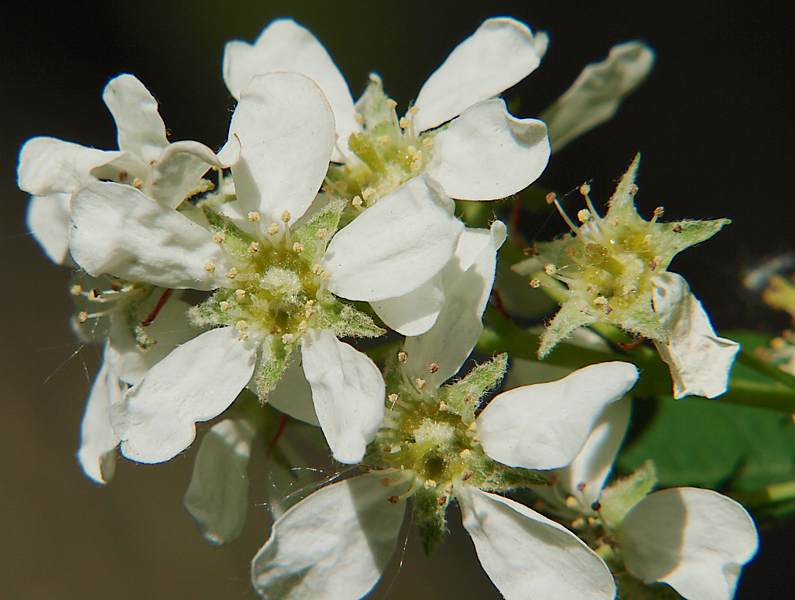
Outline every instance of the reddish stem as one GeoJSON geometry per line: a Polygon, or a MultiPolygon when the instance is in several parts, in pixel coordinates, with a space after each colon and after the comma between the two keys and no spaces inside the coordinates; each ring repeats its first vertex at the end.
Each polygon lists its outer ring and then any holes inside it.
{"type": "Polygon", "coordinates": [[[283,414],[280,419],[277,429],[269,443],[267,447],[265,452],[265,456],[266,460],[270,457],[277,444],[279,440],[282,436],[286,428],[288,421],[288,415],[283,414]]]}
{"type": "Polygon", "coordinates": [[[510,230],[512,236],[518,235],[519,231],[520,222],[521,216],[521,202],[519,197],[516,193],[513,196],[513,203],[509,223],[510,230]]]}
{"type": "Polygon", "coordinates": [[[145,327],[151,325],[154,321],[162,309],[165,304],[173,293],[173,289],[166,289],[161,295],[156,304],[152,310],[145,319],[141,322],[141,326],[145,327]]]}
{"type": "Polygon", "coordinates": [[[512,319],[505,307],[501,297],[497,289],[493,287],[491,294],[492,303],[499,314],[505,318],[512,321],[512,319]]]}
{"type": "Polygon", "coordinates": [[[642,337],[639,337],[630,342],[626,343],[620,342],[618,344],[621,349],[625,351],[629,351],[636,348],[646,341],[646,338],[642,337]]]}

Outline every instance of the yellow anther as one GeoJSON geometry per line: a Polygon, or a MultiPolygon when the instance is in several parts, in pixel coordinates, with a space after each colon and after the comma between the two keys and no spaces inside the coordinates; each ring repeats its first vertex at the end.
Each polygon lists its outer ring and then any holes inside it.
{"type": "Polygon", "coordinates": [[[257,242],[251,242],[247,248],[247,252],[250,254],[256,254],[260,249],[260,244],[257,242]]]}
{"type": "Polygon", "coordinates": [[[137,189],[141,189],[143,186],[143,182],[140,178],[136,177],[133,181],[133,186],[137,189]]]}
{"type": "Polygon", "coordinates": [[[568,508],[572,509],[577,508],[578,504],[577,499],[573,496],[567,496],[565,500],[565,504],[568,508]]]}
{"type": "Polygon", "coordinates": [[[589,210],[587,209],[581,209],[577,214],[578,220],[582,223],[586,223],[590,220],[592,216],[589,210]]]}
{"type": "Polygon", "coordinates": [[[538,279],[534,278],[529,281],[529,283],[530,287],[536,289],[541,287],[541,281],[538,279]]]}
{"type": "Polygon", "coordinates": [[[414,106],[413,106],[409,109],[408,113],[411,117],[415,116],[418,112],[418,107],[414,106]]]}
{"type": "Polygon", "coordinates": [[[274,222],[269,225],[267,229],[267,233],[272,236],[276,235],[279,231],[279,225],[274,222]]]}
{"type": "Polygon", "coordinates": [[[243,289],[236,289],[235,292],[235,296],[238,301],[242,301],[245,297],[247,292],[243,289]]]}
{"type": "Polygon", "coordinates": [[[218,244],[222,244],[225,242],[226,236],[224,232],[219,231],[214,233],[212,237],[213,241],[214,242],[218,244]]]}
{"type": "Polygon", "coordinates": [[[354,118],[357,123],[357,124],[362,125],[364,124],[365,120],[362,114],[361,114],[357,112],[357,113],[354,114],[354,118]]]}
{"type": "Polygon", "coordinates": [[[232,267],[225,275],[227,278],[232,279],[236,278],[239,273],[237,268],[236,267],[232,267]]]}
{"type": "Polygon", "coordinates": [[[368,187],[362,190],[362,197],[365,202],[369,202],[375,195],[377,193],[372,188],[368,187]]]}
{"type": "Polygon", "coordinates": [[[394,393],[390,393],[387,398],[393,407],[396,402],[397,402],[399,398],[398,394],[394,393]]]}
{"type": "Polygon", "coordinates": [[[250,222],[258,222],[261,218],[261,214],[257,211],[249,211],[247,215],[247,220],[250,222]]]}
{"type": "Polygon", "coordinates": [[[230,309],[230,305],[228,301],[222,301],[219,303],[219,307],[222,312],[226,312],[230,309]]]}
{"type": "Polygon", "coordinates": [[[390,145],[390,139],[387,135],[382,135],[377,138],[376,141],[380,146],[386,147],[390,145]]]}
{"type": "Polygon", "coordinates": [[[557,270],[557,269],[554,264],[549,263],[545,265],[544,266],[544,271],[546,274],[551,276],[556,274],[557,270]]]}
{"type": "Polygon", "coordinates": [[[303,252],[305,248],[304,245],[299,242],[294,242],[293,246],[292,247],[293,252],[299,254],[303,252]]]}
{"type": "Polygon", "coordinates": [[[243,332],[247,330],[249,326],[249,323],[245,320],[239,320],[235,323],[235,327],[239,332],[243,332]]]}
{"type": "Polygon", "coordinates": [[[100,298],[100,294],[97,289],[91,289],[88,295],[88,299],[91,301],[96,301],[100,298]]]}
{"type": "Polygon", "coordinates": [[[554,192],[550,192],[546,194],[545,199],[547,203],[547,204],[551,204],[555,203],[556,199],[556,195],[554,192]]]}
{"type": "Polygon", "coordinates": [[[405,351],[402,350],[397,353],[397,358],[400,363],[404,363],[407,361],[408,355],[405,351]]]}
{"type": "Polygon", "coordinates": [[[286,225],[291,219],[291,215],[289,211],[285,210],[281,215],[281,219],[286,225]]]}
{"type": "Polygon", "coordinates": [[[445,412],[448,410],[448,406],[444,401],[440,401],[439,404],[439,411],[445,412]]]}
{"type": "Polygon", "coordinates": [[[421,141],[421,145],[425,148],[431,148],[433,145],[433,139],[430,137],[423,137],[421,141]]]}
{"type": "Polygon", "coordinates": [[[285,333],[281,338],[282,343],[286,345],[290,344],[294,341],[295,337],[292,333],[285,333]]]}
{"type": "Polygon", "coordinates": [[[427,479],[424,483],[424,487],[427,489],[432,489],[436,487],[437,486],[437,482],[436,481],[431,479],[427,479]]]}
{"type": "Polygon", "coordinates": [[[78,322],[82,324],[83,323],[85,323],[88,319],[88,314],[86,311],[82,311],[78,313],[78,322]]]}
{"type": "Polygon", "coordinates": [[[428,372],[432,374],[437,372],[439,369],[439,364],[435,362],[430,362],[427,368],[428,372]]]}
{"type": "Polygon", "coordinates": [[[582,196],[586,196],[590,193],[591,189],[590,185],[588,183],[584,183],[579,187],[579,192],[582,196]]]}
{"type": "Polygon", "coordinates": [[[399,127],[403,129],[407,129],[410,125],[410,120],[405,117],[401,117],[399,121],[399,127]]]}
{"type": "Polygon", "coordinates": [[[75,284],[70,287],[70,294],[77,296],[81,295],[83,293],[83,289],[81,285],[79,284],[75,284]]]}
{"type": "Polygon", "coordinates": [[[326,228],[321,227],[316,231],[315,236],[316,239],[321,240],[325,239],[328,234],[328,229],[326,228]]]}
{"type": "Polygon", "coordinates": [[[204,270],[209,273],[213,273],[215,271],[216,267],[215,263],[211,262],[213,261],[208,261],[204,266],[204,270]]]}
{"type": "Polygon", "coordinates": [[[361,207],[363,203],[362,199],[359,195],[355,195],[351,202],[352,204],[355,208],[361,208],[361,207]]]}
{"type": "Polygon", "coordinates": [[[415,380],[415,384],[418,390],[423,390],[426,385],[426,380],[421,378],[416,378],[415,380]]]}
{"type": "Polygon", "coordinates": [[[463,459],[468,459],[472,454],[471,450],[467,448],[459,452],[459,456],[463,459]]]}
{"type": "Polygon", "coordinates": [[[387,106],[390,110],[395,109],[397,105],[396,101],[390,98],[386,100],[386,104],[387,106]]]}

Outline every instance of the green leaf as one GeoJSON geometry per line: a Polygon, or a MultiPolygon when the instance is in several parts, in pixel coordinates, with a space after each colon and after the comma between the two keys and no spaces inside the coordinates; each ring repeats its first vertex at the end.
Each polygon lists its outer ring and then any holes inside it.
{"type": "Polygon", "coordinates": [[[667,487],[690,485],[723,490],[732,493],[747,493],[774,484],[795,480],[795,427],[790,416],[754,407],[725,404],[719,401],[694,398],[676,401],[670,398],[658,400],[658,408],[650,424],[620,456],[619,467],[625,470],[632,470],[648,459],[652,459],[656,466],[660,485],[667,487]]]}
{"type": "Polygon", "coordinates": [[[657,478],[654,464],[651,460],[647,460],[629,476],[617,480],[603,490],[600,499],[600,515],[610,529],[617,530],[630,510],[641,501],[653,490],[657,482],[657,478]]]}

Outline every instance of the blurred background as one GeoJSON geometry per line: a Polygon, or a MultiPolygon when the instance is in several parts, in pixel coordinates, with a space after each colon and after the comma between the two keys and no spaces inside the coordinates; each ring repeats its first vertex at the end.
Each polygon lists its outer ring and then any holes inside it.
{"type": "MultiPolygon", "coordinates": [[[[666,219],[730,217],[735,222],[707,244],[678,258],[673,268],[686,276],[720,328],[784,326],[738,283],[742,270],[792,246],[795,205],[792,200],[793,122],[792,34],[793,10],[790,3],[512,2],[465,3],[457,2],[214,2],[195,0],[191,2],[121,3],[64,2],[59,4],[17,3],[4,17],[0,39],[2,206],[3,305],[2,398],[0,405],[0,514],[4,519],[0,569],[0,597],[18,599],[255,598],[249,583],[248,562],[268,535],[262,464],[252,464],[252,506],[244,536],[225,548],[205,544],[182,505],[196,449],[155,468],[121,461],[114,482],[104,490],[83,477],[75,459],[81,411],[99,357],[96,347],[79,348],[67,325],[72,308],[66,289],[69,273],[50,264],[23,226],[27,197],[15,187],[16,154],[30,135],[49,135],[100,148],[115,148],[115,129],[99,95],[108,78],[123,71],[136,74],[157,97],[172,140],[195,139],[217,148],[224,142],[233,104],[220,77],[223,43],[236,38],[252,41],[272,18],[290,15],[316,33],[348,79],[354,97],[362,91],[371,69],[381,73],[387,90],[404,108],[450,50],[489,16],[512,15],[550,34],[551,46],[539,70],[509,92],[520,116],[536,116],[570,85],[585,64],[603,58],[614,43],[642,39],[657,51],[657,64],[650,78],[623,106],[617,118],[575,142],[554,157],[540,184],[563,193],[592,178],[593,197],[603,203],[636,151],[644,152],[639,181],[641,209],[665,205],[666,219]]],[[[496,598],[453,511],[450,537],[433,558],[423,558],[413,531],[373,597],[378,598],[496,598]]],[[[795,526],[763,531],[760,555],[744,572],[738,599],[784,598],[791,590],[795,526]]],[[[546,239],[563,230],[559,219],[544,214],[526,217],[526,234],[546,239]]]]}

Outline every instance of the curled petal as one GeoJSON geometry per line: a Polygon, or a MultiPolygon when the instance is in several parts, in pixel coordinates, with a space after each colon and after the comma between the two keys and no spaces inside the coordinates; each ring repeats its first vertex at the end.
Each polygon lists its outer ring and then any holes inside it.
{"type": "Polygon", "coordinates": [[[251,570],[253,585],[261,597],[288,600],[319,598],[331,600],[347,600],[364,597],[378,581],[395,548],[405,510],[405,500],[398,497],[407,489],[407,476],[400,473],[374,471],[323,488],[291,507],[275,522],[269,539],[253,559],[251,570]]]}
{"type": "Polygon", "coordinates": [[[605,407],[623,396],[636,382],[639,373],[634,365],[622,362],[606,362],[582,368],[557,381],[520,387],[501,393],[493,399],[477,419],[477,430],[485,451],[491,458],[509,466],[531,469],[552,469],[564,467],[572,461],[583,446],[595,422],[605,407]]]}
{"type": "Polygon", "coordinates": [[[534,119],[517,119],[510,115],[502,99],[491,99],[470,107],[433,138],[433,158],[427,169],[428,174],[436,180],[450,197],[468,200],[492,200],[507,197],[523,189],[532,183],[541,175],[549,159],[550,149],[546,125],[541,121],[534,119]]]}
{"type": "Polygon", "coordinates": [[[122,74],[111,80],[106,86],[103,92],[103,100],[111,113],[116,124],[118,145],[119,149],[138,156],[147,164],[158,159],[162,151],[168,144],[165,125],[158,111],[157,102],[141,81],[131,74],[122,74]]]}
{"type": "Polygon", "coordinates": [[[273,72],[292,72],[301,74],[313,80],[322,90],[333,110],[338,135],[341,141],[347,141],[350,134],[360,129],[355,120],[354,104],[346,81],[322,44],[306,29],[291,19],[278,19],[269,24],[262,32],[253,45],[237,40],[227,43],[224,51],[223,68],[224,79],[231,94],[238,99],[253,76],[273,72]]]}
{"type": "Polygon", "coordinates": [[[97,483],[104,484],[108,483],[114,475],[116,459],[116,449],[119,443],[119,438],[112,427],[110,417],[111,406],[121,401],[122,396],[126,387],[114,374],[107,359],[107,350],[101,367],[94,380],[81,423],[81,437],[78,460],[85,474],[97,483]]]}
{"type": "Polygon", "coordinates": [[[498,95],[523,79],[538,67],[540,60],[533,34],[525,24],[510,18],[493,18],[485,21],[472,35],[457,46],[438,69],[427,80],[418,94],[415,105],[417,111],[414,122],[417,132],[433,128],[457,116],[476,103],[498,95]]]}
{"type": "Polygon", "coordinates": [[[257,429],[251,421],[241,417],[221,420],[205,433],[195,460],[190,484],[184,499],[185,507],[196,520],[205,538],[216,544],[228,543],[238,537],[244,526],[249,502],[249,482],[247,472],[252,442],[257,429]]]}
{"type": "Polygon", "coordinates": [[[229,268],[224,254],[219,245],[213,242],[211,233],[179,212],[162,207],[133,187],[107,182],[96,182],[80,190],[73,199],[70,249],[76,262],[90,274],[96,276],[107,273],[134,281],[142,281],[169,288],[186,288],[209,290],[219,287],[224,283],[223,273],[229,268]]]}
{"type": "Polygon", "coordinates": [[[372,308],[387,326],[405,336],[415,336],[427,332],[435,323],[444,302],[441,272],[415,290],[405,295],[394,298],[371,302],[372,308]]]}
{"type": "Polygon", "coordinates": [[[554,151],[558,151],[571,141],[613,117],[618,109],[623,98],[634,90],[648,75],[654,63],[654,52],[647,46],[639,42],[627,42],[613,47],[604,61],[586,66],[568,90],[551,106],[542,114],[541,119],[547,123],[554,151]]]}
{"type": "Polygon", "coordinates": [[[169,145],[163,152],[153,170],[151,179],[148,183],[146,190],[149,196],[165,207],[176,208],[185,199],[198,192],[206,191],[207,187],[202,184],[202,177],[211,167],[224,168],[228,166],[208,147],[198,142],[192,141],[181,141],[169,145]]]}
{"type": "Polygon", "coordinates": [[[659,581],[667,583],[684,597],[702,600],[730,600],[733,596],[741,569],[755,555],[758,545],[758,536],[753,520],[740,504],[714,491],[695,488],[673,488],[652,493],[634,507],[627,515],[619,532],[619,541],[627,568],[635,576],[648,583],[659,581]]]}
{"type": "Polygon", "coordinates": [[[302,339],[302,355],[304,372],[311,387],[315,410],[318,420],[335,459],[344,463],[357,463],[362,460],[366,446],[375,436],[383,421],[385,390],[384,380],[379,370],[369,357],[337,339],[330,330],[309,330],[302,339]]]}
{"type": "Polygon", "coordinates": [[[502,595],[508,600],[534,598],[553,599],[613,600],[616,591],[612,575],[604,562],[575,535],[559,524],[512,500],[463,485],[456,492],[461,508],[463,523],[473,542],[481,565],[502,595]]]}
{"type": "Polygon", "coordinates": [[[46,254],[49,259],[58,264],[63,264],[68,255],[70,195],[66,193],[54,193],[44,196],[32,196],[29,201],[26,219],[27,227],[46,254]]]}
{"type": "Polygon", "coordinates": [[[234,328],[225,327],[211,330],[178,347],[149,371],[144,379],[126,394],[123,402],[115,406],[111,417],[114,428],[120,436],[122,453],[129,459],[147,463],[165,462],[190,446],[196,435],[195,423],[212,419],[228,408],[252,376],[256,360],[256,350],[251,343],[240,340],[234,328]]]}
{"type": "Polygon", "coordinates": [[[243,90],[230,125],[229,139],[237,139],[240,144],[240,158],[232,167],[237,198],[246,211],[260,211],[266,226],[272,222],[280,223],[283,212],[288,211],[293,221],[301,217],[314,199],[326,175],[335,141],[334,117],[328,102],[317,84],[305,76],[295,73],[270,73],[252,78],[243,90]]]}
{"type": "Polygon", "coordinates": [[[686,280],[675,273],[665,272],[653,277],[653,307],[670,334],[667,342],[654,341],[660,356],[669,366],[674,383],[674,397],[678,399],[688,395],[698,395],[711,399],[726,392],[732,364],[740,347],[736,342],[717,336],[702,305],[690,291],[686,280]]]}
{"type": "Polygon", "coordinates": [[[324,266],[331,274],[328,286],[333,293],[351,300],[377,301],[405,295],[417,289],[440,271],[453,255],[463,224],[453,215],[450,201],[430,188],[424,178],[418,176],[383,198],[336,234],[332,239],[324,258],[324,266]]]}

